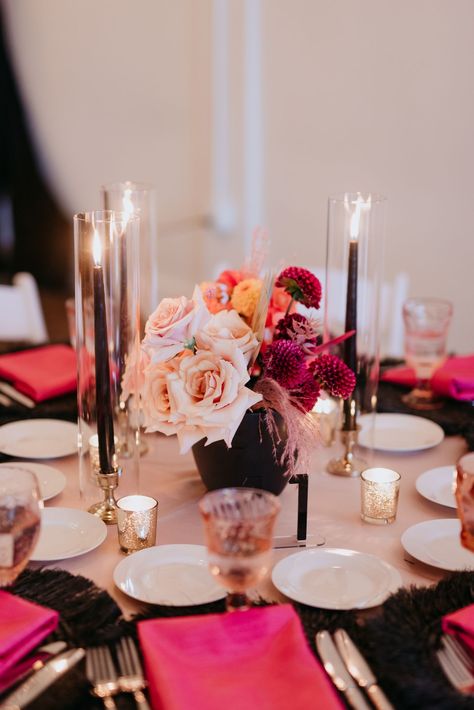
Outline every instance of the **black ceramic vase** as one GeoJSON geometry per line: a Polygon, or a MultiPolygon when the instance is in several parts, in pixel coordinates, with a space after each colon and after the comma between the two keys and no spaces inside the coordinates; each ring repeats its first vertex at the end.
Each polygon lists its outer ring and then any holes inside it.
{"type": "Polygon", "coordinates": [[[232,447],[228,448],[224,441],[216,441],[205,447],[205,438],[198,442],[192,448],[195,461],[204,484],[209,491],[227,487],[251,487],[266,490],[279,496],[288,482],[287,467],[279,463],[286,443],[287,434],[283,419],[278,413],[273,413],[278,428],[280,440],[274,443],[267,427],[264,409],[255,412],[247,411],[232,440],[232,447]]]}

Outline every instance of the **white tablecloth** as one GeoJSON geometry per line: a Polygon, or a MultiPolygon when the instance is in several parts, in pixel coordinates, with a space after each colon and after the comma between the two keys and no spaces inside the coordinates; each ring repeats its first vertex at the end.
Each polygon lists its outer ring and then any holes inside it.
{"type": "MultiPolygon", "coordinates": [[[[348,548],[377,555],[398,569],[405,585],[416,584],[426,585],[441,579],[444,572],[409,558],[401,546],[400,538],[404,530],[416,523],[430,519],[455,517],[457,511],[430,502],[419,495],[415,488],[415,481],[418,475],[430,468],[454,463],[466,450],[465,441],[459,437],[449,437],[433,449],[411,454],[372,454],[370,463],[396,469],[401,475],[401,488],[397,519],[392,525],[378,526],[365,523],[360,519],[360,479],[342,478],[325,473],[325,462],[337,453],[337,447],[327,449],[321,446],[314,453],[309,480],[308,541],[311,545],[311,535],[324,538],[326,547],[348,548]]],[[[157,435],[148,435],[149,452],[140,460],[141,492],[156,497],[159,502],[157,544],[182,543],[204,544],[203,531],[196,503],[205,491],[191,455],[179,456],[176,439],[157,435]]],[[[107,589],[126,614],[138,610],[139,605],[118,590],[113,583],[113,570],[123,556],[118,547],[116,526],[109,526],[107,538],[100,547],[82,556],[49,564],[92,579],[98,586],[107,589]]],[[[49,462],[63,471],[67,478],[67,486],[61,494],[47,502],[45,506],[85,507],[79,496],[77,456],[49,462]]],[[[296,535],[297,486],[289,485],[281,495],[282,508],[277,525],[276,535],[296,535]]],[[[280,599],[279,594],[267,578],[258,591],[267,598],[280,599]]],[[[298,550],[292,549],[279,549],[274,552],[275,561],[298,550]]]]}

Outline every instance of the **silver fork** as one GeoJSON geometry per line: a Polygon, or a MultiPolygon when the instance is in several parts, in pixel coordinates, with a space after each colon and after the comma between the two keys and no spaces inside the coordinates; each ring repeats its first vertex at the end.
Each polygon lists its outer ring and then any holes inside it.
{"type": "Polygon", "coordinates": [[[460,643],[452,637],[444,634],[441,639],[442,644],[442,648],[437,651],[437,656],[441,666],[446,676],[454,687],[463,694],[471,694],[474,690],[473,661],[460,643]]]}
{"type": "Polygon", "coordinates": [[[109,648],[105,646],[100,646],[87,649],[86,656],[86,674],[93,687],[92,693],[103,700],[104,706],[110,710],[116,710],[117,707],[112,697],[119,691],[118,677],[109,648]]]}
{"type": "Polygon", "coordinates": [[[143,710],[151,710],[143,691],[147,684],[144,678],[141,664],[139,656],[133,640],[129,637],[123,637],[117,646],[116,651],[119,665],[120,673],[118,681],[121,692],[129,692],[133,693],[137,707],[143,710]]]}

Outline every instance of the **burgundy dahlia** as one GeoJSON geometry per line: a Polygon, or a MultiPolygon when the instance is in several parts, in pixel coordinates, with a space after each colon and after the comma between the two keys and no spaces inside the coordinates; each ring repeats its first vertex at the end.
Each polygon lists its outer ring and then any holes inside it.
{"type": "Polygon", "coordinates": [[[328,390],[331,395],[341,397],[346,400],[351,394],[356,384],[356,378],[354,372],[341,360],[337,356],[329,354],[322,354],[310,364],[310,370],[318,381],[328,390]]]}
{"type": "Polygon", "coordinates": [[[292,398],[299,408],[306,412],[311,411],[316,403],[320,393],[320,385],[318,381],[314,379],[312,375],[308,372],[303,382],[299,385],[297,389],[291,392],[292,398]]]}
{"type": "Polygon", "coordinates": [[[263,366],[264,366],[264,375],[275,380],[284,388],[289,389],[299,386],[305,377],[306,373],[305,355],[300,347],[295,343],[289,340],[276,340],[265,350],[263,366]]]}
{"type": "Polygon", "coordinates": [[[322,293],[322,288],[320,282],[314,274],[305,268],[300,267],[290,266],[282,271],[276,281],[276,286],[282,287],[297,301],[308,307],[319,309],[322,293]]]}

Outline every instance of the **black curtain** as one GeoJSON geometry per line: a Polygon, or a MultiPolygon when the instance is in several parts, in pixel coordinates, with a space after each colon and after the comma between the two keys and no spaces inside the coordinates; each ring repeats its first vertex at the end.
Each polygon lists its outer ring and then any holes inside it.
{"type": "Polygon", "coordinates": [[[72,280],[72,264],[73,242],[71,221],[64,216],[52,196],[41,174],[29,132],[28,122],[21,101],[9,55],[4,23],[0,12],[0,95],[1,99],[0,122],[0,271],[4,279],[19,271],[29,271],[35,276],[39,284],[48,289],[66,291],[72,280]]]}

